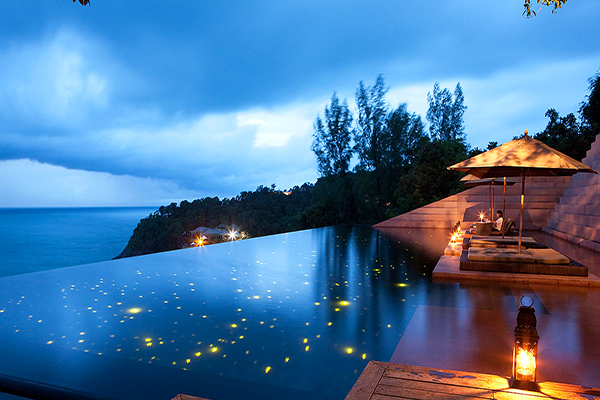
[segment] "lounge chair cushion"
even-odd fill
[[[498,244],[505,245],[514,245],[518,246],[518,237],[506,237],[504,238],[496,236],[473,236],[470,240],[470,246],[475,247],[494,247]],[[539,245],[536,240],[531,237],[522,237],[522,246],[527,247],[538,247]]]
[[[470,247],[468,253],[468,261],[483,261],[506,262],[528,262],[533,263],[534,259],[529,251],[530,250],[522,250],[521,254],[519,254],[517,249],[503,248],[474,248]]]
[[[531,254],[535,260],[536,263],[545,264],[570,264],[570,259],[562,254],[550,248],[545,249],[527,249]]]

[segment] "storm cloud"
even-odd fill
[[[8,0],[0,19],[0,186],[0,206],[53,205],[78,197],[77,205],[154,205],[206,196],[229,196],[275,182],[280,189],[316,180],[316,163],[310,149],[313,122],[335,90],[353,106],[354,91],[361,80],[370,85],[381,72],[391,89],[387,97],[393,107],[407,101],[409,111],[426,116],[426,97],[436,81],[451,89],[460,81],[468,108],[464,121],[469,143],[484,148],[488,141],[504,142],[528,129],[533,133],[545,128],[544,112],[551,106],[563,114],[576,111],[587,92],[587,79],[600,68],[599,23],[600,2],[589,0],[569,3],[555,15],[544,9],[534,19],[522,19],[520,5],[497,2],[474,6],[472,2],[301,2],[260,1],[252,2],[95,2],[89,8],[67,1],[32,3]],[[60,185],[68,174],[77,175],[73,185]]]

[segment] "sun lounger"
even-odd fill
[[[470,247],[468,250],[463,250],[460,261],[460,269],[463,270],[497,272],[554,275],[588,276],[588,268],[573,261],[555,250],[548,248],[536,248],[522,249],[520,255],[517,249],[511,248]]]

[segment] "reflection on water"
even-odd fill
[[[600,326],[588,323],[597,320],[600,290],[536,287],[520,284],[431,282],[431,273],[450,233],[441,231],[379,231],[357,225],[317,229],[4,278],[0,279],[0,374],[62,386],[111,398],[169,399],[181,392],[217,400],[232,398],[259,399],[343,399],[369,360],[389,361],[393,354],[397,362],[505,374],[517,303],[521,294],[534,294],[540,325],[540,353],[560,361],[579,374],[572,379],[557,362],[554,368],[546,361],[540,373],[549,377],[564,376],[571,382],[594,382],[600,356],[600,345],[596,344]],[[560,340],[571,340],[569,346],[560,345]]]
[[[319,229],[191,249],[0,279],[0,331],[4,345],[15,352],[10,355],[19,358],[20,351],[32,342],[74,358],[72,368],[85,368],[84,357],[73,357],[72,353],[99,356],[116,364],[122,359],[145,365],[153,365],[323,394],[343,398],[369,360],[389,360],[418,303],[423,300],[433,267],[439,256],[417,250],[416,243],[405,243],[366,227],[343,226]],[[2,373],[11,374],[11,366],[4,364]],[[205,395],[201,386],[195,394]],[[219,397],[211,390],[211,398]]]

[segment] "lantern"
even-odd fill
[[[535,310],[532,306],[534,301],[530,295],[525,295],[520,298],[520,306],[517,318],[517,325],[514,330],[515,336],[515,341],[513,353],[513,363],[511,383],[511,387],[519,389],[539,391],[539,386],[537,383],[537,351],[539,336],[536,329],[537,321],[535,315]]]

